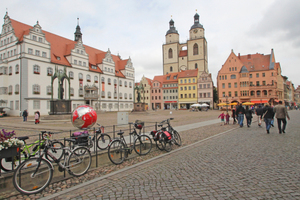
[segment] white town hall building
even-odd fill
[[[21,111],[28,109],[29,115],[33,115],[37,110],[43,115],[49,114],[50,108],[50,99],[69,99],[72,101],[71,105],[73,110],[79,105],[87,104],[91,106],[96,110],[109,111],[128,111],[133,109],[134,80],[135,76],[133,65],[130,58],[123,61],[119,55],[112,55],[109,49],[105,52],[88,46],[82,43],[82,36],[79,23],[76,28],[75,37],[74,41],[43,30],[38,21],[33,27],[11,19],[6,11],[0,37],[0,106],[5,106],[11,108],[5,112],[13,116],[19,116]],[[66,74],[70,80],[64,79],[60,83],[57,79],[53,81],[53,87],[51,87],[52,80],[51,79],[54,74]],[[58,87],[64,88],[59,92]]]

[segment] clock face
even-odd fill
[[[182,70],[186,70],[186,66],[181,66],[180,69]]]
[[[194,29],[193,32],[196,33],[199,31],[196,29]]]

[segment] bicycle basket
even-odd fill
[[[136,120],[134,126],[136,127],[134,128],[141,129],[142,129],[144,125],[144,124],[145,123],[140,120]]]

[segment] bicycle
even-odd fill
[[[166,126],[168,132],[171,133],[172,137],[172,142],[178,146],[181,146],[182,143],[181,138],[178,132],[171,126],[170,121],[171,120],[175,119],[173,118],[169,118],[169,119],[162,121],[161,124],[167,124],[167,128]]]
[[[71,139],[68,140],[69,142],[73,144],[74,145],[69,145],[73,148],[77,146],[87,146],[88,148],[92,148],[95,140],[96,138],[97,143],[97,147],[102,150],[103,150],[107,149],[109,144],[111,141],[111,137],[107,134],[104,133],[104,127],[97,123],[98,127],[99,126],[97,130],[96,131],[95,130],[96,134],[95,133],[92,139],[90,136],[88,130],[85,130],[81,132],[76,132],[72,134]]]
[[[21,163],[14,172],[13,177],[13,185],[20,193],[28,195],[33,194],[40,192],[46,188],[50,183],[52,179],[54,170],[53,165],[50,161],[42,157],[47,153],[58,165],[58,168],[60,172],[67,170],[70,175],[76,176],[80,176],[84,174],[90,169],[91,163],[92,158],[89,149],[85,147],[79,146],[74,149],[70,149],[69,147],[63,147],[64,153],[64,158],[63,162],[50,152],[49,149],[60,149],[60,147],[54,147],[49,144],[49,138],[46,139],[45,147],[42,152],[38,157],[30,158]]]
[[[41,131],[42,135],[43,135],[40,140],[35,141],[34,143],[28,145],[26,144],[26,140],[30,138],[28,136],[20,137],[17,138],[24,141],[24,145],[23,149],[20,149],[20,154],[12,158],[4,158],[0,159],[0,168],[4,171],[11,171],[17,167],[20,163],[21,162],[29,158],[33,157],[37,155],[41,149],[44,149],[45,145],[46,138],[50,139],[51,135],[52,134],[44,134],[42,133],[46,133],[46,131]],[[50,141],[52,140],[49,140],[49,144],[54,147],[61,147],[61,150],[64,145],[60,142],[56,140]],[[56,155],[59,159],[63,157],[63,150],[59,151],[54,149],[52,149],[52,153]],[[53,160],[48,156],[47,152],[45,155],[47,159],[53,162]],[[32,152],[30,150],[31,147],[33,147]]]
[[[141,135],[141,130],[143,126],[143,123],[136,121],[136,123],[134,123],[134,128],[133,132],[130,133],[130,135],[133,135],[135,139],[134,140],[133,146],[128,146],[125,139],[123,135],[125,133],[121,131],[117,134],[121,137],[119,138],[114,140],[109,144],[108,151],[108,156],[111,162],[117,165],[123,163],[126,157],[127,158],[129,153],[130,154],[131,154],[133,149],[139,155],[145,155],[149,153],[151,151],[152,147],[152,142],[149,136],[145,135]],[[140,129],[139,134],[137,133],[136,129]]]

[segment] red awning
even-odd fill
[[[268,100],[260,100],[258,101],[251,101],[251,103],[259,104],[262,103],[268,103]]]

